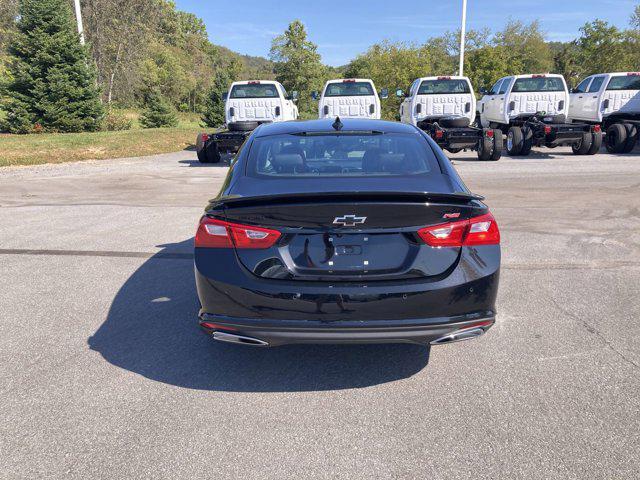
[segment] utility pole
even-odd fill
[[[74,0],[75,12],[77,23],[78,32],[80,36],[80,41],[81,45],[85,45],[85,41],[83,25],[82,18],[80,2],[80,0]]]
[[[463,77],[464,69],[465,42],[466,30],[466,22],[467,4],[467,0],[463,0],[462,24],[461,29],[461,35],[460,54],[459,75]]]

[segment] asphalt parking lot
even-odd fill
[[[198,164],[192,151],[146,158],[0,169],[0,478],[260,478],[591,479],[638,479],[640,459],[640,154],[576,157],[562,148],[538,151],[533,157],[485,163],[475,161],[473,152],[451,156],[471,190],[485,195],[501,227],[504,253],[496,326],[484,338],[427,350],[416,346],[296,346],[273,349],[254,349],[214,343],[196,328],[197,301],[190,258],[192,237],[204,204],[218,190],[227,168]]]

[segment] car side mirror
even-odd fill
[[[402,98],[406,96],[405,92],[401,89],[397,89],[395,93],[397,98]]]
[[[383,99],[387,99],[389,96],[389,92],[387,88],[382,88],[380,92],[380,98]]]
[[[226,102],[228,98],[228,92],[224,92],[222,95],[222,98],[223,102]]]
[[[486,87],[481,87],[479,91],[480,94],[483,95],[487,95],[488,93],[488,91]]]
[[[311,97],[312,99],[317,101],[319,98],[319,92],[317,91],[312,91],[311,93]]]
[[[299,97],[299,92],[297,91],[292,91],[289,97],[290,100],[294,102],[298,101]]]

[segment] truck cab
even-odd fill
[[[260,123],[279,122],[298,119],[298,109],[294,102],[296,95],[288,95],[281,83],[270,80],[251,80],[231,83],[225,103],[225,117],[226,123],[230,130],[254,130]]]
[[[564,77],[556,74],[531,74],[527,75],[510,76],[499,79],[478,103],[481,125],[487,127],[496,124],[506,126],[511,124],[514,119],[530,118],[542,112],[547,116],[567,116],[569,109],[569,93]]]
[[[571,102],[569,114],[570,120],[574,122],[583,122],[599,125],[606,134],[606,148],[611,153],[630,153],[636,145],[640,136],[640,72],[619,72],[611,73],[595,74],[583,80],[571,93]]]
[[[608,73],[592,75],[583,80],[576,88],[572,90],[569,115],[570,119],[598,123],[602,123],[606,117],[613,115],[627,115],[631,116],[636,115],[640,116],[640,72],[622,72],[620,73]]]
[[[556,74],[529,74],[500,78],[478,103],[480,121],[483,127],[501,129],[507,137],[506,142],[507,152],[513,156],[528,156],[533,146],[552,148],[563,145],[571,146],[575,155],[593,155],[599,151],[603,140],[600,126],[586,123],[566,123],[570,105],[570,97],[564,77]]]
[[[476,98],[470,81],[467,77],[453,76],[425,77],[416,79],[412,84],[400,107],[400,116],[401,122],[417,126],[422,121],[433,122],[443,117],[454,116],[468,118],[470,125],[474,122],[476,114]]]
[[[327,81],[320,96],[317,92],[312,93],[315,100],[319,98],[319,119],[340,117],[343,118],[358,118],[381,119],[381,105],[379,97],[372,79],[335,79]],[[389,95],[385,88],[380,92],[383,99]]]

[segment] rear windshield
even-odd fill
[[[326,88],[324,95],[326,97],[349,96],[363,96],[374,95],[374,91],[372,85],[368,82],[357,82],[330,83]]]
[[[640,90],[640,75],[631,75],[627,76],[620,76],[611,78],[607,90]]]
[[[558,92],[566,90],[561,78],[555,77],[541,77],[539,78],[523,78],[517,79],[512,90],[515,93],[538,92]]]
[[[467,94],[471,93],[469,85],[466,80],[456,79],[443,79],[441,80],[426,80],[422,82],[418,91],[418,95],[456,94]]]
[[[250,148],[248,166],[248,174],[252,176],[280,178],[285,177],[351,177],[374,176],[402,176],[427,174],[432,171],[439,171],[436,157],[430,145],[420,134],[377,133],[369,134],[358,132],[341,132],[303,135],[280,135],[256,138]]]
[[[251,98],[273,98],[278,97],[278,93],[275,84],[247,84],[245,85],[235,85],[231,91],[230,98],[234,99]]]

